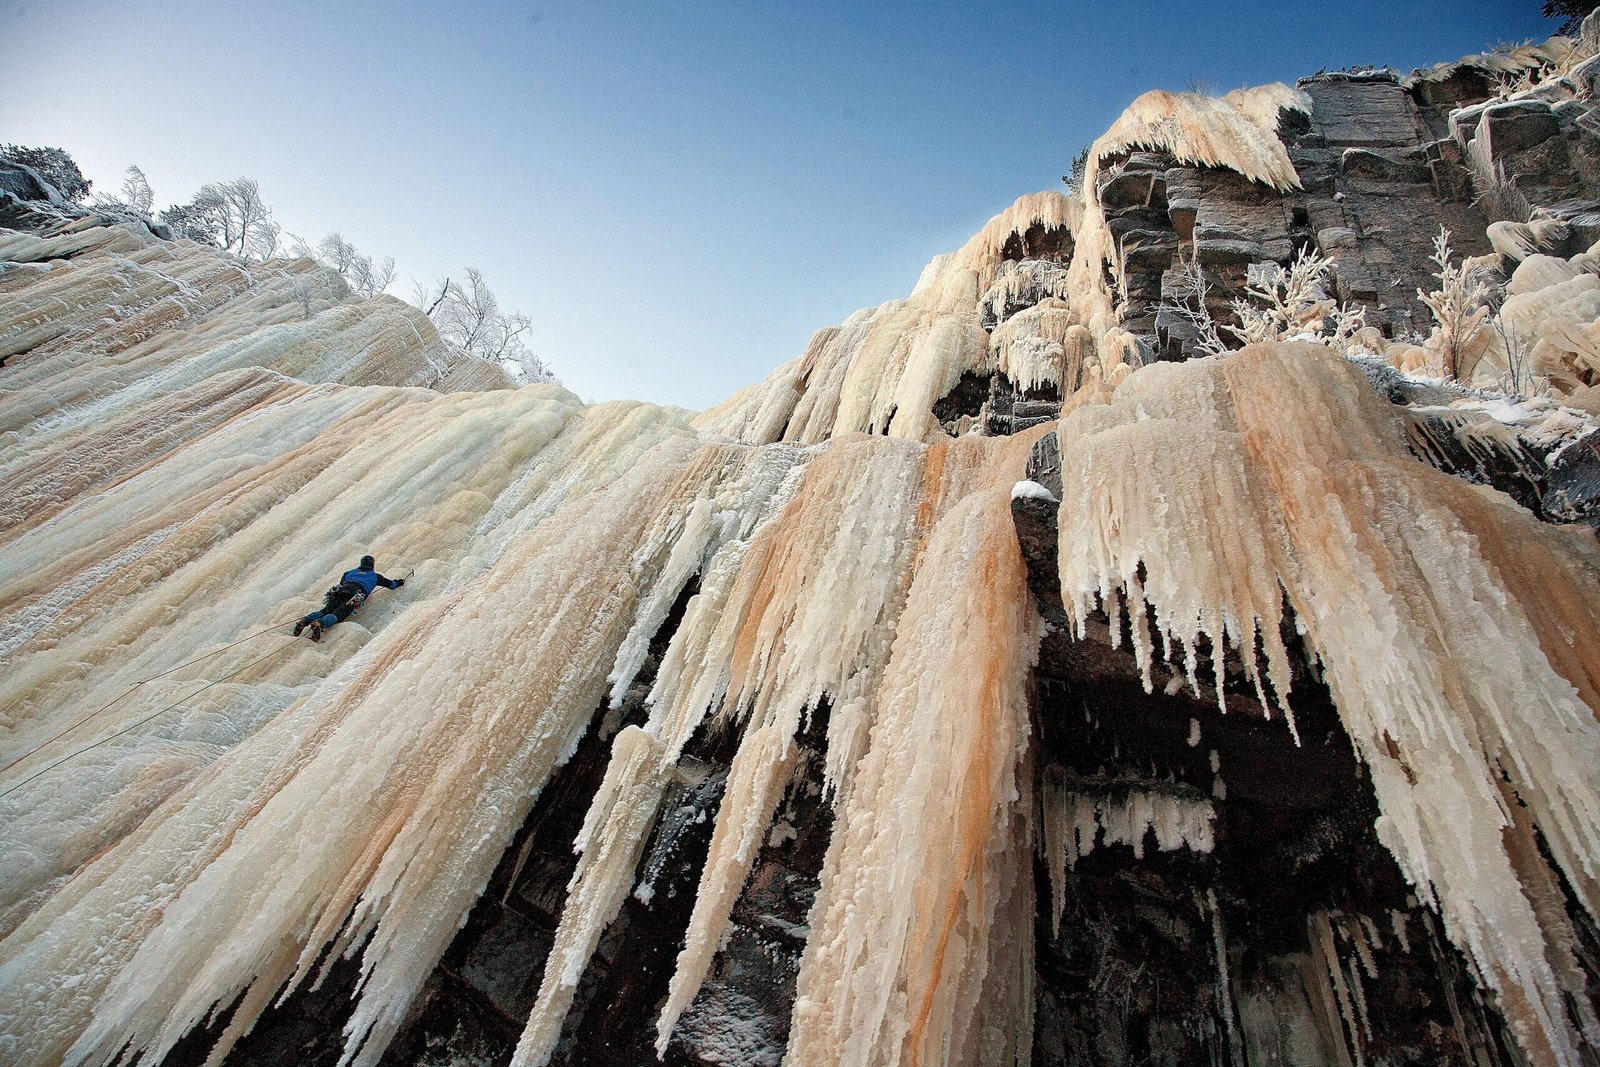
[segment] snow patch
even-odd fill
[[[1021,499],[1037,499],[1046,501],[1053,504],[1059,503],[1058,498],[1047,487],[1033,480],[1020,480],[1012,488],[1010,498],[1014,500]]]

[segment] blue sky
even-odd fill
[[[1058,186],[1075,150],[1102,132],[1140,91],[1200,84],[1215,92],[1365,62],[1405,69],[1552,32],[1536,0],[1250,2],[734,3],[445,3],[0,0],[0,141],[64,146],[101,188],[115,190],[129,162],[146,170],[161,205],[187,198],[203,181],[254,176],[286,230],[314,239],[336,228],[365,251],[397,258],[401,297],[419,280],[480,268],[505,305],[534,318],[532,346],[581,397],[708,406],[800,352],[812,332],[863,306],[906,294],[929,257],[952,248],[1020,193]]]

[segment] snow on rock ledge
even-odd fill
[[[1012,487],[1010,499],[1014,500],[1021,499],[1035,499],[1042,500],[1052,503],[1059,503],[1058,498],[1046,487],[1035,481],[1029,480],[1023,480],[1018,482]]]

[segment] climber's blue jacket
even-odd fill
[[[358,568],[346,572],[341,576],[340,584],[355,584],[361,587],[365,595],[370,595],[379,584],[387,588],[394,589],[399,587],[400,581],[396,579],[389,579],[377,573],[371,568]]]

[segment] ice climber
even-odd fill
[[[374,556],[363,555],[357,568],[345,572],[337,585],[326,592],[323,607],[308,614],[294,624],[293,633],[295,637],[308,630],[312,641],[319,641],[324,630],[342,621],[358,608],[378,585],[397,590],[405,584],[405,579],[390,579],[376,573]]]

